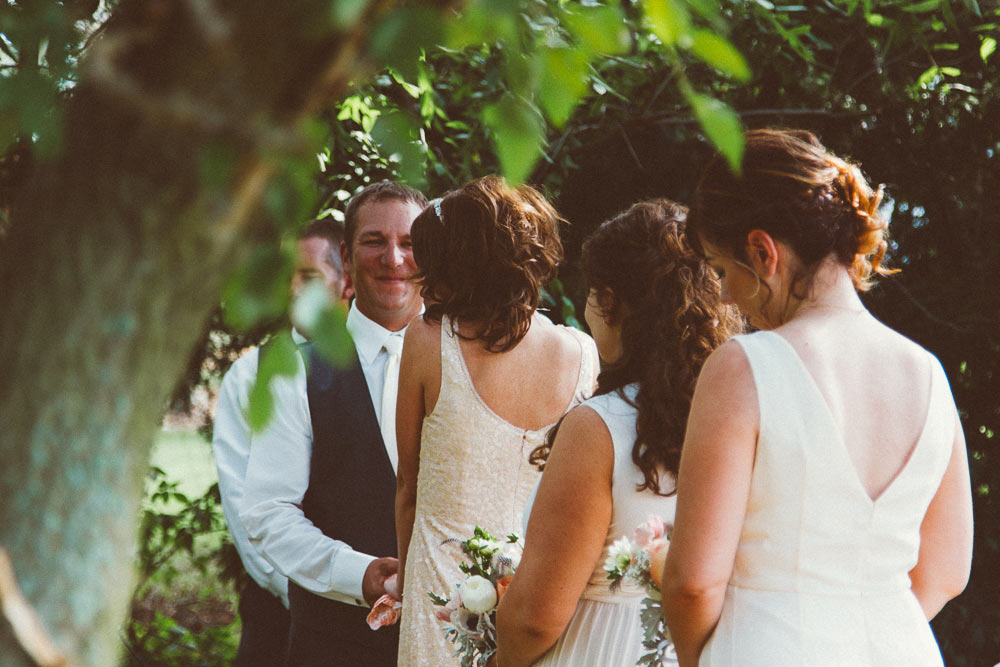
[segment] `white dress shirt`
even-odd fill
[[[244,494],[244,486],[251,445],[251,431],[246,418],[249,402],[249,395],[257,377],[259,354],[259,348],[253,348],[236,360],[224,376],[219,392],[214,421],[212,448],[217,469],[222,508],[232,539],[246,571],[259,586],[275,595],[288,608],[287,579],[251,545],[239,516]],[[291,334],[297,345],[307,340],[293,328]]]
[[[305,517],[301,505],[309,484],[310,463],[313,434],[303,364],[302,371],[293,377],[278,377],[272,385],[275,410],[271,421],[264,431],[253,436],[246,476],[246,488],[240,515],[251,544],[282,573],[304,589],[321,596],[347,603],[363,606],[362,581],[365,571],[376,556],[356,552],[347,544],[323,533]],[[353,303],[345,325],[354,342],[373,406],[380,406],[387,355],[382,344],[393,333],[363,315]],[[398,458],[394,452],[387,452],[392,462]]]

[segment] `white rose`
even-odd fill
[[[494,585],[487,579],[476,574],[466,579],[461,588],[462,605],[471,612],[477,614],[482,614],[490,611],[497,605],[497,595]]]

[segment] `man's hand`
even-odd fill
[[[373,561],[366,570],[362,583],[362,592],[367,605],[372,606],[384,594],[388,592],[386,588],[386,580],[396,575],[399,565],[397,558],[389,557],[382,557]]]

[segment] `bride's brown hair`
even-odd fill
[[[878,211],[883,190],[871,188],[857,166],[831,153],[809,131],[761,129],[747,132],[741,175],[735,175],[721,156],[716,156],[707,167],[697,187],[688,220],[688,229],[693,246],[701,252],[701,242],[706,241],[732,254],[737,260],[746,262],[747,235],[751,230],[760,229],[791,246],[803,265],[792,287],[811,275],[822,260],[831,255],[847,268],[857,290],[864,291],[870,287],[874,276],[895,273],[884,266],[887,244],[887,222]]]
[[[453,329],[460,320],[477,326],[472,339],[482,340],[487,350],[502,353],[514,347],[527,334],[533,314],[539,305],[541,287],[554,277],[564,252],[557,232],[560,216],[538,191],[526,185],[511,187],[500,177],[488,176],[473,181],[429,205],[413,222],[411,232],[414,259],[419,269],[413,278],[420,284],[426,307],[423,317],[427,322],[440,322],[445,314],[452,318]]]
[[[664,470],[676,477],[695,382],[703,364],[713,350],[742,328],[735,310],[723,305],[719,299],[720,286],[714,272],[703,262],[688,243],[683,232],[686,208],[664,199],[640,202],[600,226],[583,245],[582,267],[588,286],[600,295],[599,303],[603,316],[621,321],[622,355],[617,361],[604,367],[598,379],[597,395],[616,391],[625,398],[624,386],[636,382],[639,386],[634,403],[638,410],[632,458],[645,477],[638,490],[649,489],[662,495],[672,495],[676,489],[662,491],[659,477]],[[543,468],[555,436],[555,428],[549,433],[546,443],[532,452],[531,461]]]

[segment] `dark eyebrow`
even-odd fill
[[[380,239],[384,238],[384,234],[378,231],[373,230],[369,231],[365,231],[359,235],[359,239]]]

